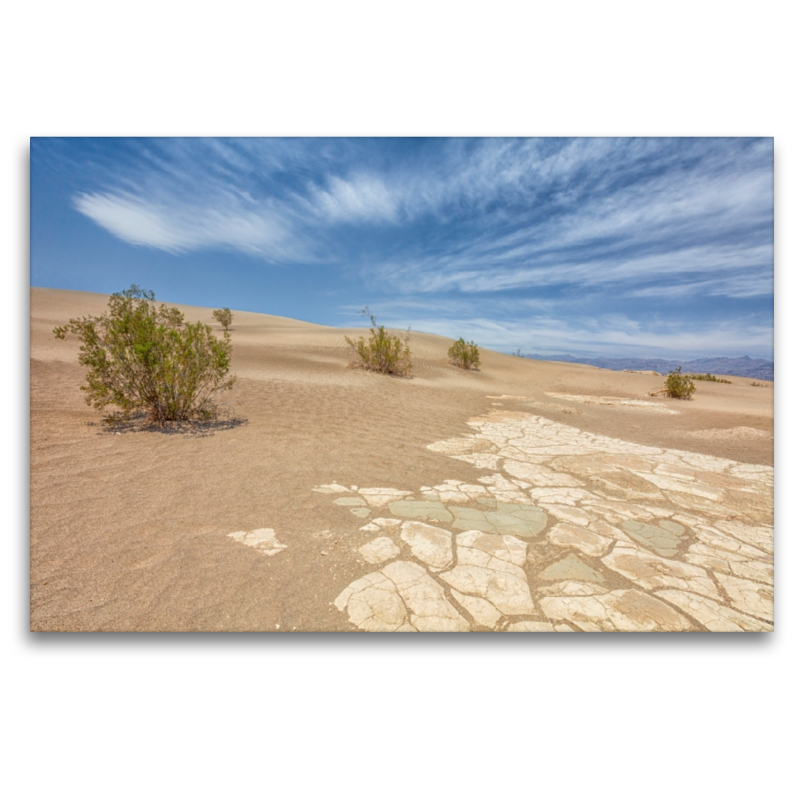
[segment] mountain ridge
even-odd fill
[[[717,357],[688,360],[681,360],[657,358],[613,358],[607,357],[587,358],[564,354],[545,355],[530,353],[522,356],[535,360],[560,361],[570,363],[579,363],[617,371],[630,370],[654,371],[665,375],[680,366],[684,373],[710,373],[718,375],[729,375],[774,381],[774,361],[746,356],[734,358],[724,357]]]

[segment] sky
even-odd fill
[[[497,351],[581,356],[691,358],[720,356],[773,358],[773,140],[769,138],[161,138],[31,138],[31,286],[110,293],[138,283],[162,301],[280,315],[327,325],[349,327],[367,324],[359,312],[366,305],[382,325],[467,339]]]

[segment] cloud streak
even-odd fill
[[[717,272],[719,280],[702,285],[723,295],[726,272],[743,268],[764,269],[772,262],[772,144],[748,140],[492,140],[435,140],[395,159],[374,140],[321,141],[316,151],[312,140],[254,140],[170,140],[144,145],[136,170],[108,170],[103,190],[81,192],[74,199],[76,209],[125,242],[177,252],[214,248],[231,248],[263,256],[267,261],[316,261],[323,250],[333,264],[359,255],[355,235],[368,243],[379,237],[399,257],[387,260],[383,253],[370,266],[386,281],[412,281],[423,291],[499,291],[540,284],[630,283],[676,273]]]
[[[217,249],[234,248],[276,262],[305,260],[314,261],[313,255],[292,232],[293,222],[279,209],[273,209],[231,196],[218,198],[214,204],[193,205],[186,203],[176,207],[166,198],[144,202],[141,197],[128,193],[78,194],[74,199],[75,208],[114,235],[131,245],[151,247],[175,254],[208,248]]]
[[[130,245],[184,256],[222,250],[261,261],[266,277],[273,266],[327,269],[371,304],[406,309],[414,325],[427,324],[434,331],[442,314],[417,315],[413,308],[451,309],[498,345],[526,348],[523,338],[540,339],[548,325],[564,347],[603,341],[611,347],[657,346],[657,340],[681,348],[688,338],[677,331],[682,325],[717,343],[757,341],[765,347],[772,324],[773,262],[773,147],[770,139],[162,139],[49,141],[36,155],[49,170],[70,176],[73,208],[113,237]],[[745,314],[758,316],[742,338],[730,322]],[[647,327],[660,313],[677,321],[675,331]],[[640,328],[611,324],[610,308]],[[482,307],[510,322],[499,324],[475,311]],[[604,321],[596,331],[575,315]]]
[[[685,317],[655,315],[638,319],[619,313],[576,314],[571,301],[548,301],[525,307],[511,300],[465,303],[455,300],[443,304],[436,301],[418,301],[411,304],[400,301],[380,303],[372,310],[381,322],[392,328],[411,326],[412,330],[433,333],[454,339],[462,336],[488,348],[506,352],[570,353],[589,356],[642,355],[688,358],[702,356],[710,352],[723,356],[749,355],[771,358],[773,349],[773,328],[771,323],[751,314],[733,319],[695,319],[688,326]],[[356,313],[355,306],[346,310],[351,325]]]

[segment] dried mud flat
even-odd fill
[[[412,332],[413,379],[394,379],[351,368],[343,331],[272,316],[233,312],[235,390],[225,398],[233,424],[210,430],[145,431],[107,429],[82,397],[76,342],[56,342],[50,330],[73,316],[104,312],[107,296],[32,288],[31,303],[31,630],[40,631],[771,631],[773,618],[773,391],[737,377],[729,384],[701,383],[690,403],[648,397],[659,378],[571,364],[531,361],[482,350],[481,372],[466,373],[446,363],[447,339]],[[188,318],[212,322],[211,309],[182,307]]]

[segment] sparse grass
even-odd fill
[[[680,366],[668,374],[664,385],[667,396],[678,399],[684,399],[689,400],[695,391],[694,384],[688,375],[681,374],[681,368]]]
[[[733,383],[729,380],[725,379],[707,373],[703,375],[701,374],[686,374],[685,377],[691,380],[707,381],[712,382],[716,382],[728,384]]]
[[[768,384],[765,384],[757,382],[758,381],[754,381],[749,384],[752,386],[764,388],[768,388]]]
[[[371,323],[370,336],[366,341],[363,336],[355,340],[345,336],[346,343],[354,350],[358,357],[357,365],[369,371],[398,376],[405,376],[410,374],[412,366],[409,344],[410,334],[410,327],[403,337],[387,332],[384,326],[378,325],[374,316],[369,311],[368,306],[362,310],[362,315],[369,318]]]
[[[459,340],[455,341],[448,351],[448,357],[451,363],[463,369],[468,370],[473,369],[477,370],[480,364],[480,359],[478,347],[474,342],[467,343],[462,336]]]

